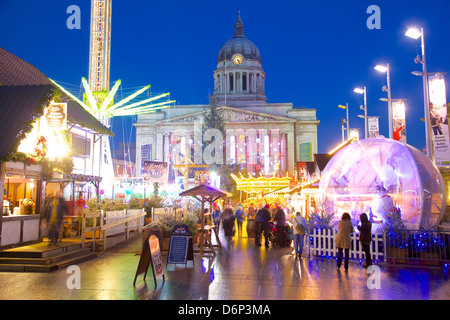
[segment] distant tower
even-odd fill
[[[91,0],[91,20],[90,43],[89,74],[89,85],[97,105],[90,107],[97,111],[99,105],[100,107],[108,95],[110,83],[110,62],[111,40],[111,12],[112,0]],[[101,137],[101,155],[99,173],[104,182],[103,189],[109,189],[114,177],[109,137]],[[108,116],[96,111],[95,117],[106,126],[110,128],[110,120]],[[108,196],[111,196],[108,191],[104,190]]]
[[[89,81],[90,87],[93,92],[109,91],[110,79],[110,65],[111,31],[111,0],[92,0],[91,5],[91,23],[90,46],[89,77]]]

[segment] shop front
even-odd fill
[[[27,165],[22,162],[11,162],[6,162],[6,172],[4,182],[4,188],[5,192],[4,197],[2,213],[2,234],[0,246],[2,248],[40,241],[40,216],[41,211],[43,186],[42,179],[42,168],[38,165]]]

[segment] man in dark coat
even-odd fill
[[[276,221],[277,235],[277,239],[280,246],[280,247],[284,247],[286,245],[286,241],[287,241],[285,228],[286,226],[286,219],[284,211],[278,206],[276,208],[275,218],[274,216],[274,221]]]
[[[263,207],[257,211],[255,218],[255,245],[257,246],[261,246],[261,236],[264,231],[265,243],[265,248],[269,247],[269,228],[270,214],[269,210],[268,210],[270,206],[268,204]]]
[[[228,204],[227,203],[226,207],[223,212],[223,223],[224,233],[227,238],[231,239],[233,235],[233,233],[235,218],[233,212],[230,205]]]
[[[370,245],[372,241],[372,231],[371,233],[372,224],[368,219],[368,218],[365,212],[360,215],[361,225],[362,226],[358,226],[358,231],[359,229],[360,233],[359,239],[366,257],[366,264],[362,266],[367,269],[371,264],[372,266],[372,260],[370,250]]]

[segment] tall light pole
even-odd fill
[[[383,73],[386,72],[387,76],[387,87],[385,86],[383,87],[383,91],[387,91],[388,93],[388,111],[389,135],[389,139],[393,139],[392,110],[391,88],[390,81],[390,70],[389,63],[385,65],[378,65],[373,68],[378,71]]]
[[[338,105],[338,107],[342,109],[346,109],[346,116],[347,120],[346,118],[347,130],[347,141],[350,137],[350,131],[349,122],[349,118],[348,103],[344,106],[342,105]]]
[[[365,85],[363,89],[359,88],[355,88],[354,91],[355,92],[360,94],[364,94],[364,106],[360,108],[362,109],[360,110],[364,110],[365,128],[365,139],[369,138],[368,137],[368,126],[367,107],[367,101],[366,92],[366,88]]]
[[[405,34],[407,36],[416,40],[420,37],[421,38],[422,58],[418,57],[414,58],[416,63],[422,63],[423,69],[422,75],[423,77],[424,103],[425,128],[426,140],[426,153],[429,158],[434,162],[434,152],[432,144],[431,135],[430,117],[429,106],[429,100],[428,77],[426,63],[425,47],[424,34],[424,29],[422,28],[419,30],[415,28],[409,28]]]

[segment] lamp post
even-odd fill
[[[385,86],[383,87],[383,91],[387,91],[388,95],[388,121],[389,127],[388,125],[389,131],[389,139],[393,139],[392,120],[392,104],[391,95],[390,74],[390,70],[389,63],[384,66],[385,65],[377,65],[373,68],[376,70],[383,73],[386,72],[387,76],[387,87]]]
[[[365,85],[363,89],[359,88],[355,88],[354,91],[355,92],[360,94],[364,94],[364,106],[360,106],[361,110],[364,110],[365,128],[365,139],[369,138],[368,137],[368,126],[367,107],[367,101],[366,92],[366,88]]]
[[[346,109],[346,118],[347,130],[346,128],[347,132],[347,141],[350,137],[350,131],[349,122],[349,118],[348,103],[344,106],[342,105],[338,105],[338,107],[342,109]]]
[[[423,78],[424,102],[425,125],[426,147],[426,153],[429,158],[434,162],[434,151],[432,146],[431,133],[430,119],[429,104],[429,100],[428,77],[426,63],[425,47],[424,34],[424,29],[422,28],[419,30],[415,28],[409,28],[405,34],[405,36],[412,38],[416,40],[420,37],[421,38],[422,58],[416,57],[414,61],[417,63],[422,63],[423,70],[422,74]]]

